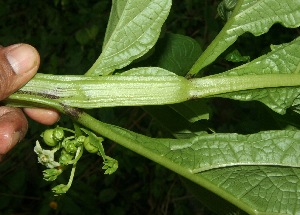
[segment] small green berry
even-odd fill
[[[76,153],[77,149],[76,142],[76,140],[71,140],[65,139],[62,143],[62,145],[66,151],[70,154],[72,154]]]
[[[53,132],[53,137],[58,141],[62,141],[64,138],[64,130],[62,128],[58,127],[56,127]]]
[[[90,138],[91,137],[86,137],[84,141],[84,146],[86,150],[90,153],[96,153],[98,152],[98,148],[91,143]]]
[[[76,141],[81,144],[83,144],[86,138],[85,136],[80,136],[76,138]]]
[[[69,154],[66,150],[62,150],[61,153],[59,160],[59,163],[62,165],[68,165],[70,161],[73,161],[71,160],[75,157],[74,156],[73,154]]]
[[[54,129],[48,129],[44,131],[42,135],[44,141],[48,146],[52,146],[52,147],[57,145],[58,143],[58,141],[54,137],[53,132],[54,134]]]

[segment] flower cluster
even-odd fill
[[[117,170],[118,166],[118,161],[106,155],[105,156],[104,148],[102,144],[103,138],[97,136],[92,132],[82,128],[80,129],[76,129],[76,132],[72,130],[60,127],[57,127],[53,129],[48,129],[41,135],[46,145],[52,148],[50,150],[43,149],[39,142],[40,141],[36,141],[36,145],[34,148],[35,153],[39,156],[37,161],[49,169],[43,170],[44,179],[47,181],[52,181],[56,180],[59,175],[66,169],[68,165],[72,165],[72,168],[69,180],[67,184],[61,184],[54,187],[52,191],[57,194],[62,194],[67,192],[71,186],[75,173],[76,165],[78,161],[81,157],[83,153],[84,149],[88,152],[97,154],[103,158],[103,165],[102,169],[105,170],[104,174],[111,174]],[[65,138],[65,132],[73,134]],[[55,155],[56,152],[60,152],[60,154],[56,156]]]

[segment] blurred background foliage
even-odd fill
[[[185,187],[177,175],[164,168],[109,141],[104,142],[107,153],[119,161],[119,170],[111,176],[103,175],[101,168],[101,161],[97,156],[87,155],[82,158],[78,165],[75,179],[71,188],[67,194],[59,197],[54,197],[51,191],[52,184],[42,180],[42,166],[38,164],[36,156],[33,152],[35,142],[47,127],[30,121],[30,129],[26,138],[8,154],[0,164],[0,214],[42,214],[121,214],[176,214],[213,214],[202,206]],[[111,0],[48,0],[44,1],[36,0],[0,0],[0,44],[6,46],[16,43],[28,43],[36,47],[41,56],[41,64],[39,72],[55,74],[84,74],[100,54],[111,5]],[[289,113],[290,119],[288,123],[281,117],[271,112],[261,105],[254,102],[246,103],[238,102],[221,99],[214,99],[210,101],[212,111],[211,120],[208,125],[213,130],[220,132],[232,132],[249,133],[272,128],[281,128],[294,121],[293,126],[298,127],[300,120]],[[197,40],[203,49],[210,43],[223,26],[224,22],[217,14],[217,6],[220,1],[214,0],[175,0],[165,27],[165,32],[171,32],[190,36]],[[161,125],[142,109],[137,107],[125,107],[121,108],[105,108],[89,111],[99,119],[153,137],[163,137],[171,135]],[[248,55],[252,59],[267,51],[270,43],[275,44],[289,41],[299,34],[299,30],[287,30],[277,25],[271,29],[269,34],[256,38],[250,35],[245,35],[239,39],[231,51],[236,48],[244,55]],[[216,63],[207,68],[206,75],[224,71],[239,64],[227,62],[224,58],[227,52]],[[68,120],[62,117],[59,125],[68,127],[72,126]],[[67,177],[62,176],[59,183],[66,183]],[[270,36],[277,32],[276,37]]]

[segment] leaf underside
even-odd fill
[[[199,58],[189,75],[195,75],[203,68],[215,61],[215,59],[236,41],[239,36],[247,32],[251,33],[256,36],[258,36],[267,32],[274,23],[279,23],[288,28],[296,28],[300,26],[300,1],[294,0],[239,0],[230,18],[218,35]]]
[[[121,69],[129,64],[134,60],[140,57],[149,51],[155,44],[160,34],[161,28],[169,13],[171,6],[171,0],[142,0],[144,1],[136,0],[114,0],[109,22],[105,38],[102,52],[98,59],[87,73],[87,75],[108,75],[112,73],[117,69]]]
[[[300,152],[300,131],[290,131],[286,130],[278,131],[267,131],[249,135],[231,134],[209,134],[203,133],[189,139],[154,139],[140,135],[118,127],[107,125],[116,135],[120,135],[128,147],[133,149],[137,147],[139,152],[183,176],[201,186],[213,192],[237,206],[248,213],[253,214],[291,214],[300,213],[300,198],[297,194],[299,183],[299,173],[300,160],[298,156]]]
[[[265,74],[282,74],[291,75],[300,73],[300,37],[289,43],[277,46],[272,46],[273,50],[269,53],[258,58],[248,63],[241,66],[220,74],[214,76],[232,76],[255,75],[262,76]],[[263,103],[276,112],[281,114],[285,113],[287,108],[298,105],[298,102],[300,98],[300,87],[279,87],[277,88],[268,88],[242,91],[229,93],[218,95],[220,97],[228,98],[237,100],[246,101],[256,100]],[[279,81],[274,79],[275,80],[270,79],[269,82]]]

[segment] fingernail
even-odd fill
[[[20,75],[30,71],[31,70],[36,66],[37,59],[37,55],[36,51],[32,46],[25,44],[18,44],[6,53],[6,57],[11,66],[16,74],[20,74]]]

